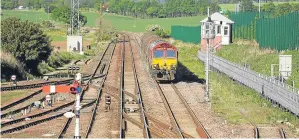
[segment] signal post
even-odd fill
[[[76,95],[76,99],[75,114],[71,112],[67,112],[63,115],[68,118],[72,118],[72,117],[76,116],[75,127],[75,132],[74,137],[75,139],[79,139],[81,138],[80,133],[80,108],[81,110],[80,101],[80,94],[82,90],[81,86],[82,80],[82,76],[79,72],[78,74],[77,72],[76,77],[72,85],[51,85],[43,86],[42,89],[43,93],[56,93],[54,92],[70,93]]]

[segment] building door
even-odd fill
[[[229,43],[229,37],[230,35],[229,28],[230,30],[229,25],[223,25],[223,26],[222,30],[223,28],[222,33],[222,44],[224,45],[228,45]]]

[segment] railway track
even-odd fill
[[[120,120],[120,138],[151,138],[150,133],[148,126],[148,121],[145,115],[144,106],[139,85],[138,78],[136,72],[135,64],[130,36],[126,34],[124,34],[124,38],[122,46],[122,56],[121,67],[120,80],[120,96],[121,104],[120,109],[121,107]],[[131,122],[127,122],[128,118],[142,124],[142,128],[137,125]],[[128,95],[123,92],[126,91],[130,93],[135,93],[133,94],[137,96],[137,100]]]
[[[69,111],[73,111],[74,101],[62,105],[49,110],[37,113],[33,115],[31,115],[16,119],[15,120],[6,122],[1,124],[1,128],[2,127],[6,128],[2,131],[1,130],[1,135],[10,133],[34,126],[44,122],[52,120],[57,118],[63,116],[63,114]],[[84,76],[83,80],[87,81],[88,79],[87,84],[91,83],[91,80],[95,78],[102,77],[103,77],[102,71],[100,77],[98,74],[97,76],[96,70],[92,75],[88,76]],[[82,104],[81,103],[82,109],[87,108],[93,105],[98,100],[94,99],[95,100],[86,99],[90,102],[86,102]],[[22,102],[22,101],[27,99],[29,96],[27,97],[26,95],[25,99],[18,100],[16,103]],[[73,107],[69,108],[65,108],[68,107],[72,105],[73,105]],[[61,110],[63,111],[58,112],[56,111]],[[84,90],[88,89],[89,88],[85,88]],[[21,123],[25,121],[27,122],[23,123]],[[8,108],[10,107],[6,107],[6,109]],[[98,69],[98,68],[99,67],[95,68]],[[83,93],[82,96],[84,95]]]
[[[245,119],[254,127],[253,130],[253,135],[254,133],[253,137],[257,139],[262,138],[277,138],[286,139],[286,135],[283,129],[284,128],[282,128],[275,124],[273,128],[273,126],[269,127],[269,126],[264,127],[262,126],[258,126],[249,118],[243,113],[240,110],[240,112]]]
[[[177,133],[177,137],[182,138],[198,137],[208,139],[206,138],[210,138],[209,134],[207,132],[194,113],[188,104],[179,91],[173,83],[169,84],[160,84],[156,81],[155,80],[155,84],[162,98],[163,102],[167,109],[167,113],[170,115],[172,125],[175,126],[175,129]],[[177,93],[175,97],[173,93]],[[189,134],[184,133],[182,132],[188,132]]]
[[[81,110],[80,117],[80,127],[82,127],[83,131],[83,133],[81,130],[80,136],[82,136],[85,138],[87,138],[92,128],[93,123],[95,115],[96,115],[97,106],[100,100],[102,93],[102,87],[105,81],[106,77],[106,74],[109,68],[110,62],[109,58],[111,58],[113,54],[115,45],[112,41],[105,50],[101,57],[101,58],[94,71],[94,72],[90,78],[87,83],[87,88],[82,91],[81,96],[81,105],[88,100],[92,99],[95,102],[86,110]],[[72,123],[73,118],[70,118],[66,120],[66,121],[58,136],[58,138],[72,138],[72,137],[74,133],[74,123]],[[92,77],[98,73],[103,74],[103,72],[105,76],[102,79],[94,81],[91,81]],[[91,85],[91,84],[96,85],[94,86],[99,88],[97,89],[93,87],[89,85]]]
[[[43,86],[44,85],[57,85],[66,84],[70,83],[73,79],[67,79],[67,80],[51,81],[37,83],[31,84],[22,85],[14,86],[6,86],[2,87],[4,86],[1,87],[1,91],[5,91],[18,90],[25,89],[38,88]],[[89,78],[91,76],[89,75],[85,75],[87,76],[83,76],[84,81],[85,80]]]
[[[1,111],[1,118],[4,118],[8,116],[8,115],[12,115],[18,113],[27,108],[31,107],[33,105],[34,101],[43,101],[45,99],[45,95],[42,95],[42,89],[39,90],[34,92],[26,96],[8,104],[3,106],[2,105],[0,109]],[[89,80],[87,78],[91,76],[89,74],[88,76],[84,76],[83,81]],[[67,80],[69,81],[65,83],[57,83],[57,85],[60,84],[68,84],[72,81],[71,80]],[[92,78],[98,78],[103,76],[103,74],[95,76]],[[28,103],[24,105],[20,105],[23,103]],[[11,109],[8,111],[6,110]]]

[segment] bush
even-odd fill
[[[19,62],[12,54],[3,51],[0,53],[1,55],[1,81],[8,80],[10,80],[10,76],[12,75],[16,75],[17,77],[17,79],[21,79],[25,78],[26,73],[24,69],[24,65]]]
[[[74,53],[66,52],[56,52],[51,54],[48,60],[48,64],[50,67],[57,68],[62,66],[71,62],[71,60],[77,60],[85,58],[85,56]]]
[[[153,31],[162,30],[163,31],[164,30],[160,25],[156,24],[154,25],[149,25],[146,27],[146,31]]]
[[[170,37],[170,31],[158,30],[154,31],[155,34],[163,38],[167,38]]]
[[[47,21],[43,20],[40,24],[41,27],[44,28],[55,28],[55,23],[50,21]]]
[[[51,67],[44,61],[40,63],[39,63],[38,67],[39,73],[44,74],[54,71],[55,71],[55,69]]]

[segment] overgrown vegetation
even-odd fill
[[[23,22],[19,19],[15,18],[7,18],[1,22],[1,35],[2,47],[3,51],[5,51],[12,54],[20,63],[24,64],[26,72],[31,70],[31,72],[37,73],[37,65],[41,62],[47,60],[51,52],[52,48],[50,45],[49,37],[45,35],[43,31],[40,28],[39,24],[32,23],[27,21]]]
[[[170,35],[170,31],[169,30],[165,31],[164,28],[163,29],[160,25],[156,24],[154,25],[148,25],[146,29],[147,32],[151,31],[155,33],[153,34],[155,34],[163,38],[168,38]]]
[[[299,88],[299,50],[288,50],[280,52],[274,50],[266,49],[261,49],[256,45],[252,45],[256,43],[250,41],[241,41],[241,40],[231,45],[225,46],[219,51],[215,54],[222,57],[228,60],[242,65],[249,64],[251,69],[257,72],[270,76],[271,74],[271,64],[279,64],[279,55],[292,55],[292,62],[293,64],[292,69],[292,73],[290,77],[287,81],[288,84],[292,85],[292,81],[296,82],[295,83],[295,87]],[[275,67],[275,71],[274,76],[278,76],[278,67]]]
[[[25,75],[27,75],[23,67],[24,67],[14,56],[9,53],[2,51],[1,52],[1,70],[1,81],[7,80],[11,78],[9,77],[12,75],[16,75],[18,79],[20,79],[24,78]]]
[[[76,54],[78,53],[64,52],[52,52],[50,56],[47,61],[44,61],[38,65],[38,69],[41,74],[43,74],[51,72],[55,70],[55,68],[62,67],[62,66],[71,62],[71,60],[79,60],[84,58],[87,56],[81,55]]]
[[[60,7],[56,7],[58,8],[53,9],[51,16],[53,19],[67,24],[68,23],[70,22],[71,16],[71,9],[70,7],[62,6]],[[79,18],[80,26],[85,26],[85,25],[87,22],[87,17],[85,16],[80,13],[79,14]],[[75,28],[77,28],[76,26]]]
[[[212,108],[214,112],[220,116],[224,117],[229,123],[236,124],[244,124],[248,122],[241,113],[241,112],[250,118],[253,122],[259,124],[268,123],[272,124],[278,121],[286,122],[287,121],[294,125],[291,130],[295,130],[295,128],[299,128],[299,122],[296,116],[289,114],[291,113],[281,111],[279,108],[275,107],[268,101],[261,97],[260,98],[260,94],[251,89],[231,80],[223,74],[214,72],[211,72],[210,83],[211,90]],[[175,42],[175,44],[179,50],[179,61],[192,72],[200,78],[205,78],[204,73],[204,63],[197,59],[197,54],[198,46],[193,44],[188,44]],[[227,54],[231,57],[234,55],[243,57],[245,53],[234,53],[234,54],[231,53]],[[260,60],[261,59],[256,59],[255,63]]]

